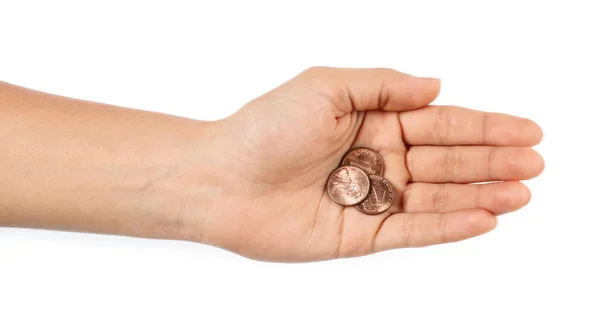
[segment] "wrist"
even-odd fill
[[[181,154],[172,154],[165,151],[165,158],[170,159],[163,170],[153,175],[153,188],[147,191],[144,197],[144,207],[148,213],[159,213],[162,220],[156,223],[155,234],[158,238],[194,241],[207,243],[207,228],[213,220],[220,204],[224,183],[219,168],[222,164],[220,151],[222,147],[217,135],[222,121],[207,122],[203,121],[195,121],[190,125],[183,126],[179,131],[186,134],[178,144]]]

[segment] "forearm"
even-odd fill
[[[203,212],[208,212],[214,192],[210,177],[211,159],[199,153],[207,150],[211,142],[212,124],[167,115],[117,107],[45,94],[0,82],[0,226],[28,227],[93,232],[159,238],[183,238],[194,221],[202,222]]]

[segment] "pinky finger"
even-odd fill
[[[392,214],[383,221],[376,235],[373,246],[374,252],[382,251],[391,249],[411,247],[419,247],[437,244],[459,241],[480,235],[490,231],[495,228],[496,223],[496,219],[494,215],[487,211],[482,209],[473,209],[444,213],[402,213]]]

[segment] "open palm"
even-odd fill
[[[279,261],[304,261],[357,256],[394,248],[421,246],[461,240],[484,233],[495,227],[495,215],[516,210],[529,202],[529,190],[517,181],[537,176],[543,168],[542,158],[530,148],[541,140],[541,129],[528,119],[449,106],[427,106],[439,93],[439,80],[413,77],[390,69],[352,69],[312,68],[270,92],[252,101],[235,114],[221,123],[216,138],[226,159],[221,162],[225,191],[215,204],[215,216],[205,223],[206,241],[252,258]],[[389,211],[374,216],[365,215],[353,207],[342,207],[332,201],[324,188],[328,175],[339,163],[344,154],[353,147],[369,147],[381,154],[385,165],[384,176],[395,186],[396,198]],[[488,184],[474,185],[468,184],[494,181]]]

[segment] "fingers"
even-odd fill
[[[525,185],[519,182],[501,182],[497,183],[475,185],[453,184],[439,184],[417,183],[410,184],[404,192],[402,198],[402,210],[409,213],[420,212],[448,212],[471,209],[484,209],[496,215],[507,213],[517,210],[525,206],[530,201],[530,191]]]
[[[451,106],[431,106],[425,108],[400,114],[400,121],[403,128],[405,141],[410,145],[480,145],[503,146],[533,146],[539,143],[542,137],[542,130],[537,124],[530,120],[505,114],[484,112]]]
[[[436,98],[440,90],[440,83],[438,79],[416,77],[396,71],[392,69],[382,68],[363,69],[343,68],[314,67],[307,70],[300,75],[300,79],[307,78],[316,90],[333,100],[342,114],[348,113],[354,110],[358,111],[380,109],[388,111],[407,111],[425,106]]]
[[[496,225],[496,221],[495,217],[487,211],[478,209],[454,212],[442,213],[399,213],[391,215],[384,220],[376,234],[373,243],[373,251],[377,252],[390,249],[409,247],[417,247],[458,241],[473,237],[487,232],[493,229]]]
[[[507,147],[488,147],[482,146],[464,147],[458,146],[450,147],[416,146],[409,149],[407,156],[407,164],[412,182],[447,183],[465,183],[530,179],[540,174],[543,169],[544,164],[541,156],[531,148]]]

